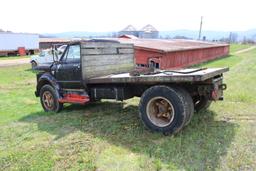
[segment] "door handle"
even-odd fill
[[[79,70],[80,68],[80,64],[74,64],[73,66],[78,68]]]

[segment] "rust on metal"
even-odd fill
[[[42,100],[44,104],[45,107],[49,110],[53,110],[54,108],[54,99],[52,93],[48,91],[45,91],[42,96]]]
[[[117,39],[119,42],[124,43],[132,43],[137,49],[141,49],[154,50],[157,52],[163,52],[161,53],[170,52],[174,52],[188,50],[201,49],[206,48],[219,47],[228,46],[228,44],[220,44],[207,42],[191,40],[182,40],[176,39],[172,40],[154,39]]]
[[[150,100],[146,107],[148,117],[151,121],[151,122],[160,127],[163,127],[168,125],[173,121],[174,117],[174,111],[175,113],[173,106],[170,101],[163,97],[155,97]]]

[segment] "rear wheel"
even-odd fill
[[[207,97],[203,96],[198,97],[194,98],[194,107],[196,112],[199,112],[205,110],[210,107],[210,106],[212,102],[213,101],[210,101]]]
[[[140,102],[139,109],[140,113],[140,117],[142,121],[146,127],[153,131],[160,132],[167,134],[177,133],[183,126],[185,122],[186,118],[186,109],[183,96],[179,94],[176,90],[166,86],[153,86],[145,91],[142,96]]]
[[[191,96],[188,92],[188,91],[182,88],[176,88],[177,92],[181,95],[183,96],[183,100],[185,104],[186,114],[185,126],[189,124],[192,119],[194,112],[194,107],[193,100]]]
[[[44,85],[40,90],[40,99],[42,107],[43,107],[44,111],[49,112],[58,112],[62,110],[63,106],[63,104],[58,102],[58,96],[56,91],[52,86],[48,85]]]

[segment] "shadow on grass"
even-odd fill
[[[20,121],[36,123],[40,131],[45,131],[51,134],[56,135],[56,139],[63,138],[69,134],[79,131],[90,134],[111,144],[125,148],[135,153],[142,154],[155,160],[159,160],[164,164],[174,166],[179,169],[192,170],[213,170],[219,166],[221,160],[221,156],[225,156],[235,134],[235,124],[223,121],[218,121],[214,120],[215,113],[212,111],[206,111],[195,115],[191,123],[176,136],[163,136],[162,134],[152,133],[144,128],[138,117],[138,111],[137,106],[131,105],[123,105],[123,103],[113,102],[103,102],[82,106],[73,105],[66,106],[63,112],[57,114],[53,113],[33,113],[21,119]]]
[[[23,71],[27,72],[31,72],[35,74],[38,74],[36,73],[41,72],[31,68],[28,68]]]

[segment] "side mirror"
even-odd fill
[[[53,59],[54,62],[58,62],[59,61],[58,56],[58,52],[56,50],[52,49],[52,53]]]
[[[57,55],[54,55],[54,59],[53,57],[54,62],[58,62],[59,60]]]

